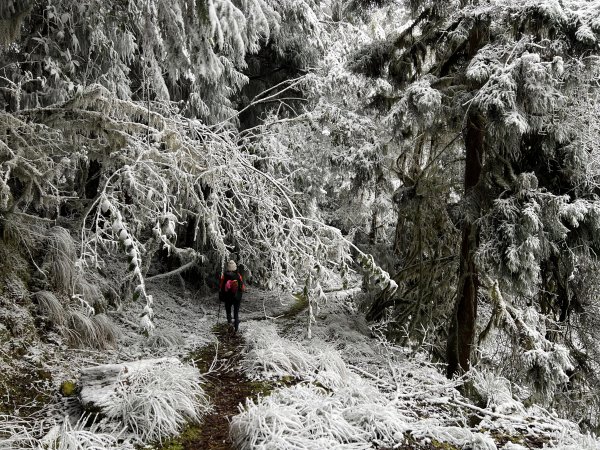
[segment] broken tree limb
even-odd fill
[[[156,280],[173,276],[180,274],[185,271],[196,265],[198,261],[194,259],[194,260],[189,262],[175,270],[166,273],[155,275],[150,277],[146,277],[146,281],[149,281]]]

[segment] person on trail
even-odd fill
[[[234,332],[238,332],[239,322],[239,310],[242,294],[246,289],[243,280],[242,275],[238,272],[236,263],[231,259],[227,264],[225,272],[221,275],[219,297],[225,304],[227,320],[230,330],[232,326],[232,306],[233,308]]]

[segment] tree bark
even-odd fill
[[[477,312],[477,298],[479,286],[479,281],[475,257],[479,242],[479,229],[471,213],[465,218],[462,228],[462,235],[457,293],[457,299],[453,313],[450,318],[450,322],[447,346],[447,356],[448,362],[447,375],[450,379],[455,375],[468,371],[474,341]],[[474,188],[480,181],[484,154],[484,119],[478,114],[472,112],[468,117],[465,135],[465,143],[466,155],[464,180],[465,198],[468,199]]]

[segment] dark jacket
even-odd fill
[[[244,286],[242,275],[236,271],[227,271],[222,274],[220,279],[219,298],[221,301],[234,300],[240,301],[242,297],[242,293],[246,290],[245,284]],[[225,289],[226,283],[230,280],[234,280],[238,281],[238,288],[236,293],[226,292]]]

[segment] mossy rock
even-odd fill
[[[65,397],[69,397],[73,396],[77,394],[77,386],[75,382],[71,380],[66,380],[61,383],[60,390],[61,395]]]

